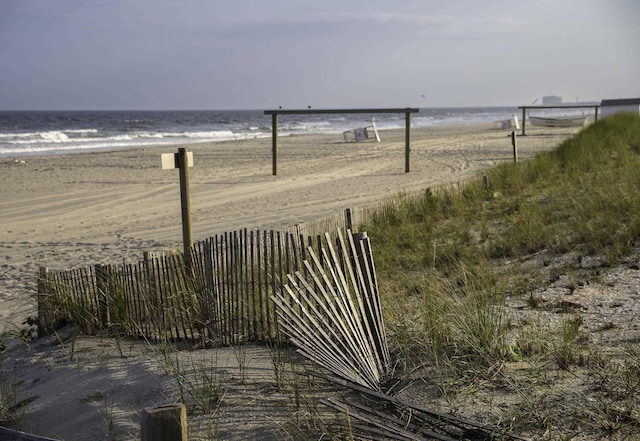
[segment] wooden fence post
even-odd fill
[[[411,123],[411,114],[408,110],[405,114],[405,173],[410,173],[410,145]]]
[[[273,113],[272,116],[272,175],[275,176],[277,175],[277,169],[278,137],[278,113]]]
[[[514,162],[518,162],[517,140],[517,136],[515,131],[512,131],[511,133],[511,137],[513,149],[513,154]]]
[[[47,278],[48,268],[44,267],[40,267],[38,272],[37,289],[37,300],[38,322],[38,337],[44,336],[47,331],[48,322],[47,324],[48,307],[46,307],[46,297],[48,296],[47,283]]]
[[[96,292],[97,296],[99,328],[102,329],[110,325],[110,317],[108,296],[111,295],[109,288],[109,282],[110,274],[108,265],[95,264],[94,269],[95,269],[96,287]]]
[[[352,217],[351,208],[346,208],[344,213],[345,217],[345,221],[346,229],[350,230],[354,230],[353,229]]]
[[[183,404],[172,404],[168,405],[143,409],[141,417],[141,441],[187,441],[187,432],[186,409]]]
[[[488,175],[482,175],[482,179],[483,187],[484,190],[489,190],[490,186],[489,183],[489,179]]]

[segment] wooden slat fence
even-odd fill
[[[376,216],[393,214],[397,207],[398,199],[389,199],[373,205],[351,209],[319,220],[298,225],[284,232],[243,230],[216,235],[193,245],[189,265],[180,254],[154,255],[148,252],[143,260],[132,264],[102,265],[65,271],[51,271],[41,267],[38,279],[38,303],[39,335],[46,334],[69,322],[75,324],[81,332],[89,334],[109,332],[152,340],[167,339],[207,345],[224,345],[247,341],[263,341],[281,337],[271,296],[282,294],[288,275],[305,270],[302,262],[307,259],[307,247],[320,251],[326,239],[323,234],[328,231],[354,231]],[[438,193],[445,194],[460,190],[460,183],[435,189]],[[428,189],[423,194],[430,195],[435,191]]]
[[[263,341],[281,337],[271,296],[282,292],[287,274],[305,270],[302,263],[307,257],[307,247],[321,248],[325,239],[321,236],[306,236],[292,232],[262,231],[249,231],[245,229],[214,236],[193,245],[189,264],[184,261],[181,253],[161,256],[147,255],[145,259],[134,264],[102,265],[66,271],[40,270],[38,299],[39,328],[42,333],[50,332],[65,323],[74,323],[82,333],[93,334],[109,332],[152,340],[169,339],[212,345],[224,345],[247,341]]]

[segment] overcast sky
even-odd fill
[[[0,110],[96,109],[252,109],[321,107],[409,107],[525,105],[546,95],[560,95],[566,101],[640,97],[640,0],[365,0],[0,0]]]

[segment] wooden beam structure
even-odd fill
[[[581,105],[542,105],[538,106],[534,105],[526,106],[518,106],[518,109],[522,109],[522,135],[525,136],[526,134],[526,113],[527,109],[561,109],[584,108],[594,108],[595,112],[595,121],[598,122],[598,116],[600,105],[586,104]]]
[[[419,113],[419,108],[366,108],[344,109],[310,109],[287,109],[267,110],[263,111],[265,115],[272,115],[272,175],[277,175],[278,117],[278,115],[294,115],[317,114],[370,114],[393,113],[405,113],[405,173],[410,171],[410,126],[411,113]]]

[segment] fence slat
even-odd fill
[[[252,341],[258,339],[258,331],[257,327],[258,323],[258,314],[256,293],[255,284],[255,272],[256,268],[255,253],[255,238],[254,231],[251,231],[249,237],[249,257],[250,277],[248,280],[250,284],[250,297],[252,330],[249,337]]]

